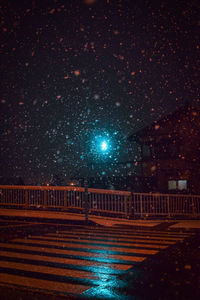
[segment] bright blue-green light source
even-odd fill
[[[91,138],[90,151],[93,157],[94,158],[100,161],[103,160],[108,159],[112,153],[113,149],[113,142],[110,136],[107,132],[103,131],[101,132],[94,132],[94,134]]]
[[[108,149],[108,145],[106,141],[103,141],[101,144],[101,149],[102,151],[106,151]]]

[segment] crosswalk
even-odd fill
[[[139,230],[116,228],[78,226],[68,227],[66,225],[65,230],[39,235],[33,235],[26,238],[15,238],[8,242],[0,242],[0,285],[16,286],[22,288],[49,293],[56,293],[56,295],[80,295],[89,298],[93,296],[97,298],[117,298],[117,289],[123,286],[123,281],[118,277],[131,269],[134,270],[134,266],[172,245],[185,239],[190,236],[190,233],[180,233],[152,230]]]

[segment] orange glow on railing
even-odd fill
[[[82,187],[72,186],[29,186],[5,185],[0,185],[0,189],[9,189],[28,190],[52,190],[65,191],[65,190],[69,191],[73,191],[84,192],[86,188]],[[88,188],[88,192],[90,193],[107,194],[116,195],[120,195],[131,196],[131,192],[126,191],[112,190],[100,189]]]

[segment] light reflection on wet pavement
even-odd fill
[[[184,240],[190,234],[178,234],[161,231],[145,230],[132,231],[120,228],[115,228],[77,227],[68,229],[66,225],[66,230],[39,235],[29,236],[26,238],[19,238],[13,239],[9,242],[4,242],[0,243],[0,280],[3,284],[14,285],[25,288],[34,289],[62,295],[72,294],[81,297],[89,298],[112,299],[125,299],[128,297],[119,291],[126,287],[126,282],[121,279],[122,275],[130,271],[134,271],[134,266],[154,255],[171,245]]]

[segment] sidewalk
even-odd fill
[[[85,221],[85,214],[70,213],[66,212],[48,211],[26,210],[10,209],[0,209],[0,216],[17,217],[32,218],[36,218],[60,220],[64,221],[64,220],[68,221],[72,220],[73,221]],[[89,220],[97,224],[104,226],[130,226],[147,227],[152,228],[162,223],[172,223],[168,220],[133,220],[100,216],[89,215]],[[180,228],[189,229],[200,229],[200,220],[172,220],[176,224],[169,225],[169,228],[176,229]]]

